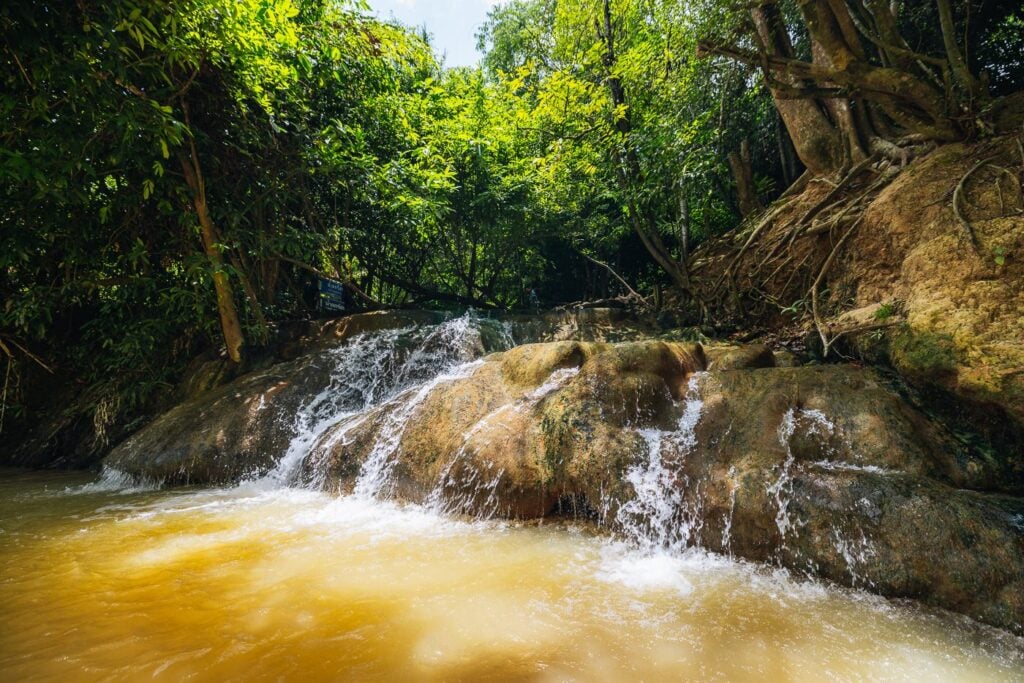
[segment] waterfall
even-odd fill
[[[483,354],[516,346],[518,330],[508,322],[481,318],[472,311],[437,324],[361,332],[333,348],[311,354],[303,371],[319,378],[319,390],[285,418],[292,437],[273,470],[242,483],[241,487],[265,491],[286,487],[325,488],[332,475],[332,457],[359,435],[372,440],[357,447],[364,456],[352,480],[352,494],[363,499],[389,499],[395,497],[397,480],[395,473],[403,437],[421,407],[439,387],[470,377],[483,363]],[[598,503],[601,524],[617,529],[633,546],[645,551],[679,551],[704,544],[710,479],[686,466],[698,444],[696,430],[705,409],[700,390],[703,372],[690,376],[684,396],[676,405],[679,417],[670,429],[634,426],[643,446],[638,460],[622,474],[626,493],[604,493]],[[485,518],[506,514],[501,486],[507,475],[501,463],[477,457],[478,449],[497,446],[482,440],[500,438],[529,412],[577,377],[580,367],[556,368],[541,384],[492,409],[467,428],[422,498],[425,507],[436,512]],[[829,443],[839,436],[836,427],[821,410],[790,407],[777,427],[777,439],[785,454],[780,465],[769,473],[764,488],[780,538],[779,553],[787,549],[787,540],[799,533],[802,522],[791,508],[796,471],[810,465],[825,471],[887,472],[879,467],[841,461]],[[864,581],[859,570],[875,550],[864,530],[832,528],[830,541],[855,584]],[[713,545],[730,554],[739,486],[737,469],[731,466],[720,525],[715,527]],[[100,481],[81,490],[159,488],[159,482],[138,482],[115,470],[105,470]],[[793,450],[796,436],[811,437],[820,443],[825,458],[799,464]],[[635,414],[645,414],[638,402]]]
[[[463,441],[458,451],[445,467],[437,483],[425,501],[425,506],[443,514],[471,514],[483,518],[494,517],[499,511],[496,490],[504,473],[502,469],[485,462],[472,467],[462,469],[457,472],[456,468],[466,464],[467,449],[473,437],[507,411],[518,412],[531,409],[546,397],[562,387],[579,373],[578,367],[556,369],[543,384],[512,403],[503,405],[485,415],[463,435]]]
[[[690,378],[681,416],[674,430],[642,429],[637,431],[646,443],[646,457],[627,471],[625,477],[636,495],[618,507],[615,522],[632,542],[649,549],[663,548],[681,550],[693,544],[703,524],[703,515],[698,502],[691,502],[686,495],[690,482],[683,470],[685,458],[697,444],[695,430],[701,416],[703,405],[699,392],[699,372]],[[699,501],[699,496],[692,496],[693,501]]]
[[[297,411],[293,427],[294,435],[286,452],[273,470],[253,483],[271,488],[295,484],[299,470],[315,445],[328,430],[345,421],[355,419],[375,407],[393,400],[401,400],[408,391],[421,398],[457,369],[483,355],[486,349],[481,333],[481,322],[472,310],[461,316],[432,326],[413,326],[396,329],[361,333],[340,346],[324,353],[316,362],[323,364],[328,380],[324,388]],[[372,494],[377,473],[367,472],[363,491]],[[507,344],[510,336],[503,327],[499,332],[499,343]],[[407,417],[416,406],[411,403],[399,412]],[[386,461],[385,447],[377,457]]]

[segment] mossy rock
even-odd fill
[[[940,334],[924,331],[915,331],[906,325],[891,333],[889,348],[893,366],[903,374],[915,380],[936,381],[956,373],[958,360],[955,343],[950,335]]]

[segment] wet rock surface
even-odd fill
[[[523,345],[488,355],[494,348],[515,343],[513,328],[449,320],[439,325],[394,327],[344,336],[343,343],[312,344],[299,358],[243,377],[172,410],[114,450],[105,464],[133,475],[173,483],[227,482],[270,472],[280,481],[421,503],[450,512],[488,517],[534,518],[567,513],[586,517],[643,545],[676,548],[695,546],[778,565],[891,596],[915,598],[1020,632],[1024,618],[1024,499],[995,493],[1002,473],[990,460],[972,455],[940,425],[919,412],[878,371],[847,365],[780,367],[767,347],[707,348],[698,344],[655,340],[622,342],[566,340]]]
[[[757,561],[773,563],[886,595],[920,599],[1000,626],[1020,630],[1024,611],[1024,500],[977,491],[993,478],[985,463],[963,454],[945,431],[912,408],[875,371],[849,366],[733,369],[700,373],[706,362],[700,345],[651,342],[615,345],[566,342],[522,347],[492,356],[465,375],[441,382],[426,395],[402,397],[326,434],[305,464],[307,479],[346,491],[358,490],[373,457],[388,465],[374,494],[437,504],[452,512],[526,518],[573,510],[644,543],[682,547],[695,545]]]
[[[274,355],[279,361],[237,377],[225,359],[197,359],[176,391],[182,402],[113,448],[103,463],[133,476],[170,485],[231,483],[248,476],[259,476],[273,469],[299,433],[325,414],[357,411],[401,386],[425,380],[448,364],[463,362],[525,341],[579,338],[597,340],[633,338],[651,334],[649,327],[619,309],[584,309],[492,317],[472,313],[461,316],[435,311],[381,311],[364,313],[326,321],[311,321],[284,334]],[[327,390],[331,394],[318,401],[315,397]]]
[[[326,381],[313,363],[298,361],[278,365],[269,370],[249,374],[229,384],[176,407],[117,446],[104,460],[105,465],[147,481],[164,483],[169,485],[223,483],[235,482],[247,476],[266,472],[287,449],[293,435],[293,417],[308,399],[325,385]]]

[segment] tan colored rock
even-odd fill
[[[708,369],[714,371],[725,371],[741,369],[766,368],[775,366],[775,356],[770,348],[764,344],[750,344],[735,346],[711,346],[706,349],[708,361]]]
[[[843,269],[837,269],[834,288],[855,286],[858,306],[893,298],[901,300],[907,323],[889,331],[889,356],[894,367],[918,387],[937,393],[935,407],[949,406],[958,399],[979,430],[1007,457],[1017,461],[1018,477],[1024,478],[1024,450],[1018,445],[1024,432],[1024,215],[1024,198],[998,168],[986,166],[973,173],[961,205],[979,241],[978,253],[974,251],[952,209],[950,196],[962,177],[979,160],[999,153],[1019,164],[1019,153],[1013,138],[1007,138],[985,150],[967,145],[948,145],[916,162],[873,201],[849,250],[858,256]]]
[[[255,475],[268,471],[285,451],[293,434],[290,421],[308,395],[325,383],[313,367],[300,360],[275,366],[269,370],[249,374],[221,388],[206,392],[198,398],[179,405],[121,443],[105,458],[104,464],[141,479],[173,485],[236,482],[248,475]]]
[[[623,470],[643,441],[623,426],[652,423],[671,426],[688,377],[705,364],[699,345],[653,341],[615,345],[569,342],[527,345],[490,357],[468,377],[438,384],[400,424],[401,436],[395,455],[398,492],[407,499],[423,500],[436,485],[447,486],[449,496],[473,496],[473,491],[453,492],[462,480],[474,486],[484,481],[495,481],[493,491],[483,492],[496,503],[491,513],[514,516],[539,517],[549,513],[561,496],[583,494],[596,501],[603,482],[620,480]],[[378,409],[354,428],[347,422],[339,425],[321,440],[330,447],[317,449],[307,463],[307,477],[314,478],[313,472],[327,470],[336,485],[351,485],[360,463],[390,426],[388,417],[405,409],[418,395],[412,390],[400,400]],[[451,471],[451,481],[441,481],[442,474]]]
[[[405,500],[438,502],[447,510],[474,515],[533,519],[568,508],[590,512],[602,525],[622,531],[653,522],[621,515],[637,506],[638,492],[629,481],[651,461],[651,443],[661,443],[658,504],[676,500],[660,533],[683,542],[759,561],[772,562],[892,596],[914,597],[1019,631],[1024,609],[1015,595],[1024,578],[1024,500],[975,492],[1000,477],[990,463],[970,458],[942,429],[914,409],[876,372],[850,366],[744,369],[698,372],[705,362],[700,346],[651,341],[616,345],[568,343],[531,345],[489,357],[467,376],[440,383],[416,404],[407,397],[379,409],[356,426],[341,424],[309,467],[343,490],[353,485],[368,454],[385,442],[389,416],[403,414],[399,432],[391,432],[394,488],[387,493]],[[691,434],[679,420],[697,407],[700,415]]]
[[[940,426],[913,408],[878,372],[853,366],[774,367],[703,371],[708,361],[700,345],[650,340],[618,344],[566,342],[527,345],[496,354],[415,387],[366,412],[354,414],[323,433],[302,467],[305,481],[343,492],[366,483],[371,461],[380,465],[379,496],[432,503],[455,513],[525,519],[573,510],[612,530],[776,564],[889,595],[916,598],[1016,631],[1024,630],[1024,498],[980,492],[999,488],[1006,475],[1003,462],[970,454]],[[324,385],[313,356],[248,375],[166,414],[114,451],[106,463],[132,474],[179,483],[229,482],[253,471],[266,471],[288,446],[296,406]],[[732,350],[756,358],[764,351]]]

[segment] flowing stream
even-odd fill
[[[695,551],[647,551],[573,528],[460,520],[417,507],[297,489],[122,492],[83,489],[84,475],[0,474],[0,680],[328,680],[808,680],[1020,680],[1024,675],[1021,640],[963,619],[787,577],[784,573]]]
[[[778,569],[736,561],[691,547],[701,524],[701,510],[680,498],[672,464],[687,457],[703,405],[692,381],[674,431],[641,430],[650,453],[626,475],[637,496],[616,511],[624,540],[595,534],[589,526],[566,523],[522,524],[466,518],[464,498],[445,498],[447,470],[423,507],[390,501],[392,457],[407,418],[434,387],[471,373],[483,352],[514,343],[508,329],[491,329],[488,343],[471,315],[435,326],[364,334],[321,357],[331,379],[295,414],[292,443],[274,470],[231,489],[162,490],[106,470],[98,482],[83,474],[0,472],[0,680],[428,680],[757,680],[1024,680],[1024,640],[958,616],[796,578]],[[322,492],[312,459],[324,439],[340,439],[368,410],[391,401],[395,404],[349,496]],[[525,409],[572,378],[575,370],[566,368],[510,409]],[[785,468],[771,492],[779,507],[778,524],[794,534],[786,505],[789,486]],[[827,429],[826,416],[796,413],[781,429]],[[859,540],[836,537],[852,556],[864,551]]]

